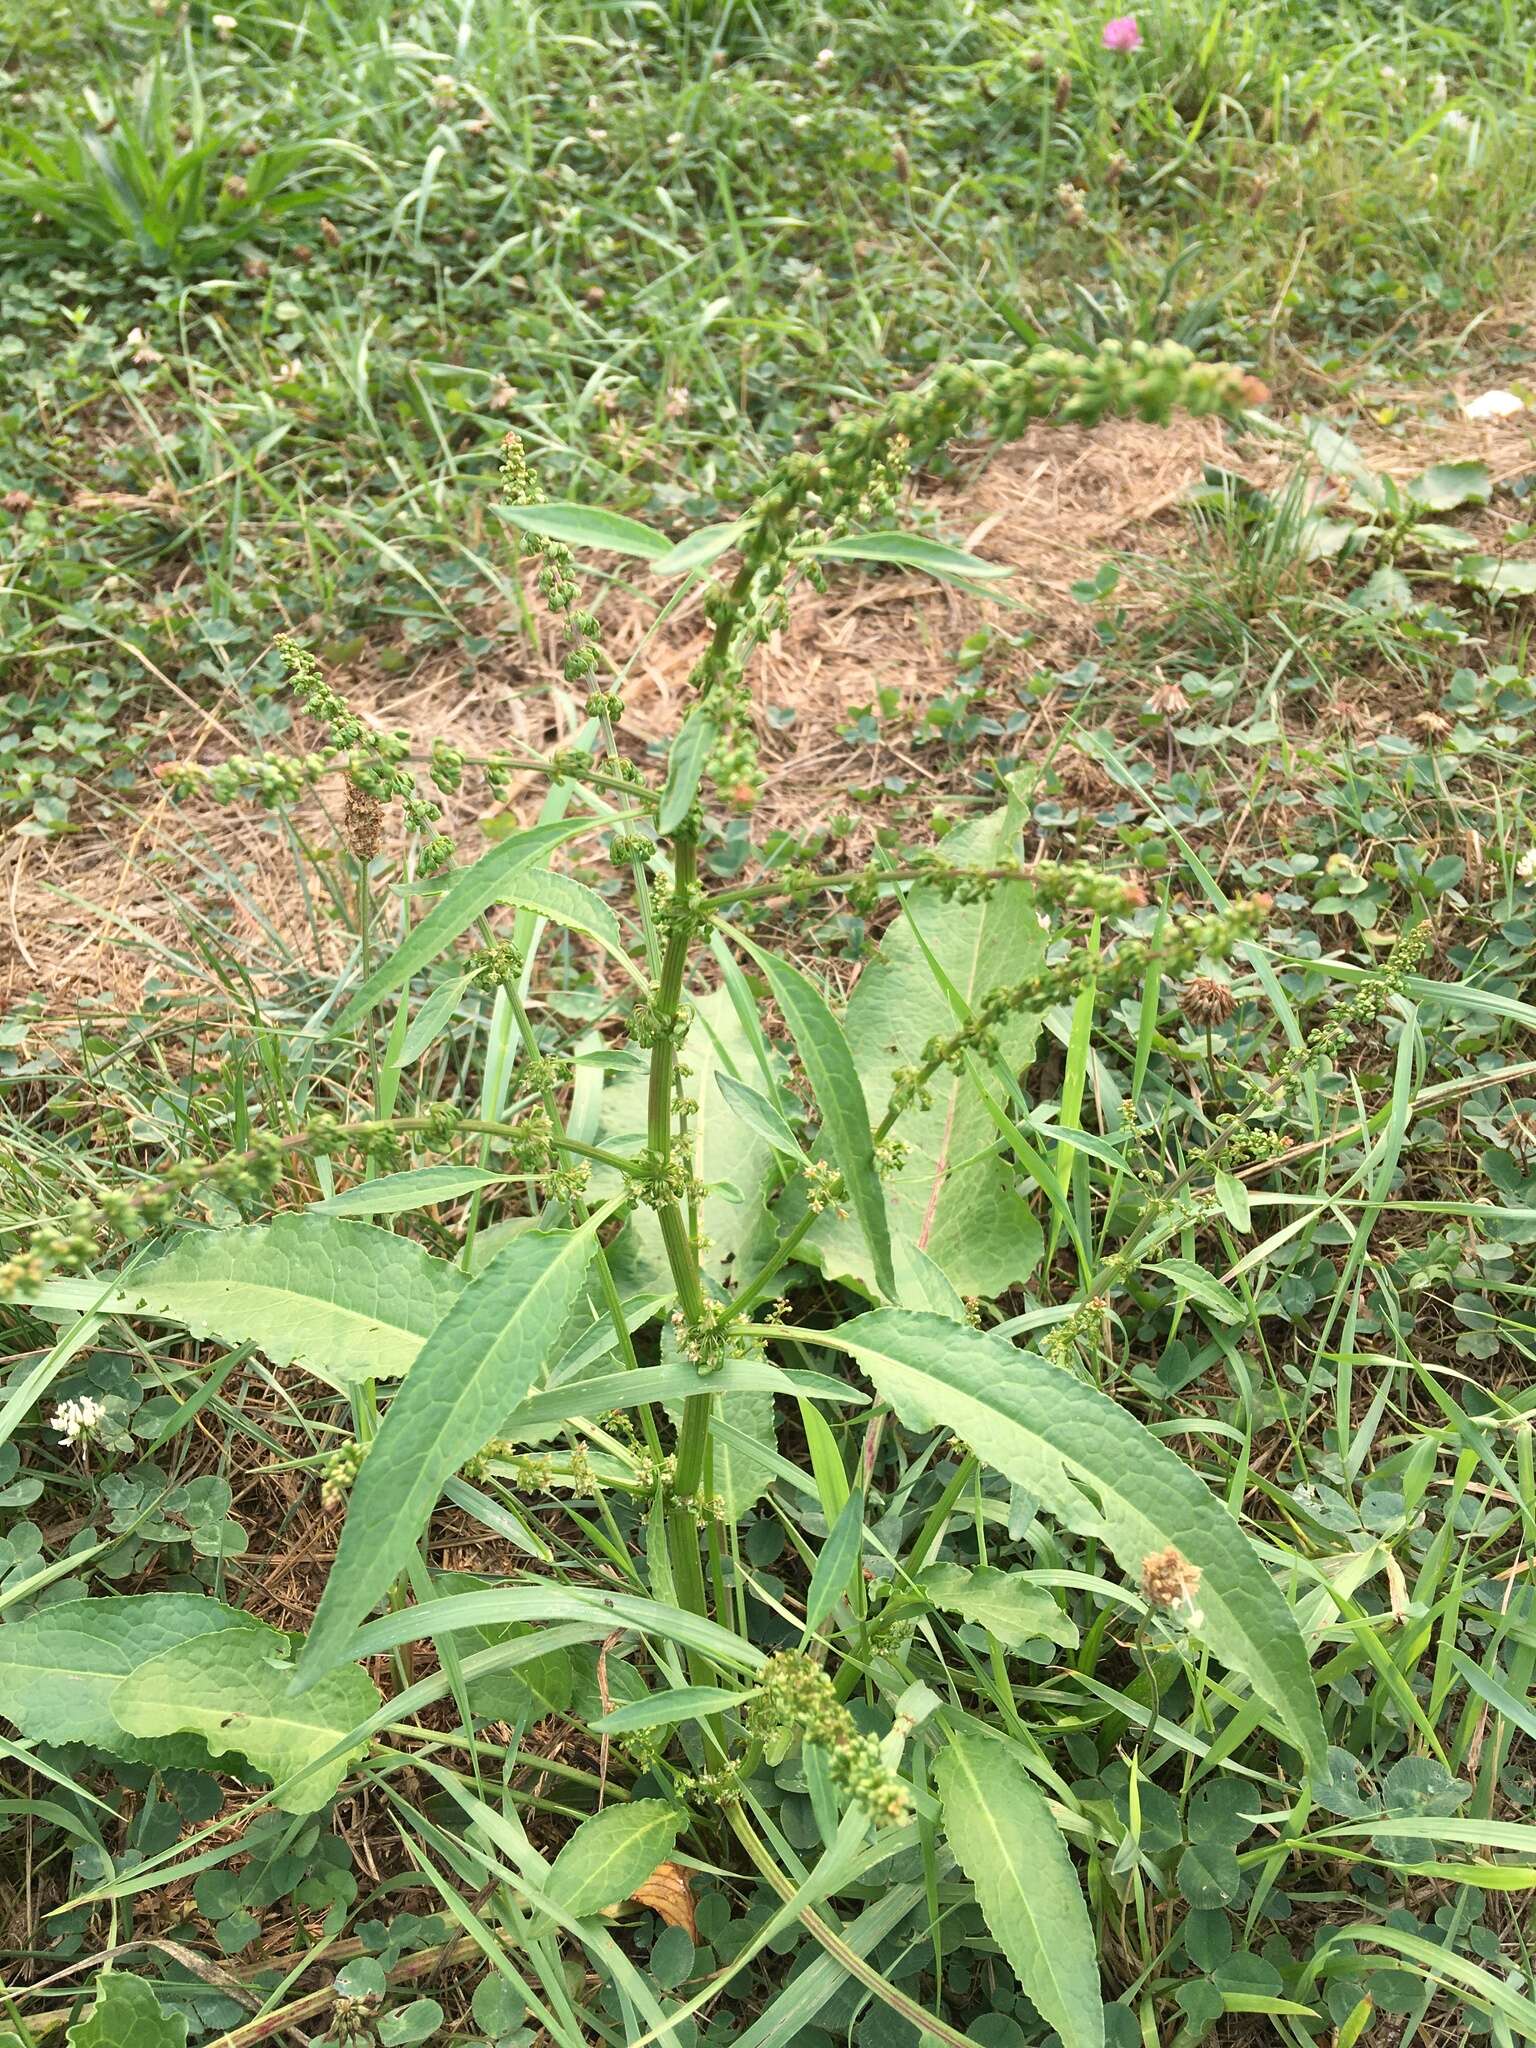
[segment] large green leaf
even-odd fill
[[[143,1739],[195,1733],[214,1756],[235,1753],[275,1781],[274,1804],[282,1810],[302,1814],[323,1806],[335,1792],[361,1743],[319,1765],[319,1761],[366,1721],[379,1705],[379,1693],[366,1674],[352,1666],[329,1672],[300,1699],[290,1696],[294,1669],[286,1654],[286,1639],[274,1630],[249,1625],[191,1638],[136,1666],[113,1690],[110,1710],[126,1731]],[[286,1782],[302,1772],[298,1782],[285,1788]]]
[[[684,1813],[662,1800],[648,1799],[611,1807],[581,1823],[556,1857],[550,1869],[547,1890],[552,1902],[576,1918],[626,1901],[668,1855],[683,1825]]]
[[[972,1882],[985,1920],[1032,2004],[1060,2036],[1064,2048],[1103,2048],[1105,2030],[1095,1941],[1076,1873],[1047,1803],[1016,1756],[998,1739],[969,1732],[952,1737],[935,1762],[935,1778],[943,1804],[945,1834],[960,1866]]]
[[[1433,464],[1404,487],[1407,495],[1415,505],[1434,511],[1452,510],[1469,503],[1486,505],[1491,493],[1491,477],[1486,465],[1478,460]]]
[[[560,844],[590,827],[591,819],[581,817],[541,823],[511,835],[471,865],[455,873],[424,918],[412,927],[400,947],[370,973],[331,1027],[334,1036],[353,1030],[377,1005],[443,954],[487,910],[500,899],[517,870],[544,861]]]
[[[700,1229],[708,1241],[701,1260],[706,1276],[717,1284],[743,1277],[765,1259],[775,1240],[776,1226],[766,1200],[773,1183],[773,1149],[762,1132],[739,1117],[716,1083],[721,1074],[743,1079],[754,1070],[752,1052],[726,990],[720,989],[698,1000],[683,1055],[690,1070],[688,1092],[700,1107],[691,1124],[693,1169],[708,1190],[700,1204]],[[619,1285],[633,1293],[670,1293],[673,1284],[654,1211],[642,1206],[633,1213],[610,1257]],[[634,1151],[644,1145],[648,1077],[643,1068],[609,1077],[602,1098],[600,1142],[612,1149]],[[605,1196],[618,1188],[617,1175],[599,1168],[592,1177],[594,1190]]]
[[[256,1632],[262,1626],[211,1598],[199,1594],[153,1593],[74,1600],[43,1606],[21,1620],[0,1628],[0,1712],[30,1739],[56,1743],[83,1743],[135,1761],[166,1761],[194,1766],[205,1759],[200,1745],[180,1744],[169,1755],[165,1744],[140,1742],[125,1731],[109,1704],[118,1684],[141,1664],[197,1638],[245,1626]]]
[[[978,903],[947,902],[936,889],[917,887],[852,991],[843,1025],[872,1112],[878,1119],[890,1098],[897,1068],[915,1063],[929,1038],[949,1033],[996,986],[1020,980],[1041,962],[1045,937],[1028,883],[1004,883]],[[930,1081],[931,1107],[911,1107],[898,1118],[891,1133],[909,1148],[904,1163],[885,1178],[885,1197],[893,1238],[927,1252],[960,1294],[993,1298],[1027,1278],[1041,1257],[1042,1236],[1027,1204],[1014,1190],[1014,1175],[997,1150],[997,1131],[969,1076],[941,1070]],[[1003,810],[952,833],[945,841],[945,857],[965,865],[1000,866],[1018,859],[1019,812]],[[872,1265],[854,1222],[826,1211],[806,1247],[831,1276],[872,1288]],[[1014,1013],[1000,1028],[999,1058],[1014,1072],[1033,1057],[1039,1019]],[[898,1298],[907,1306],[924,1305],[905,1291]]]
[[[849,1207],[861,1233],[875,1287],[881,1296],[893,1300],[896,1292],[885,1195],[874,1158],[870,1112],[855,1057],[842,1027],[813,983],[795,967],[735,935],[764,972],[811,1085],[821,1121],[825,1146],[845,1185]]]
[[[871,1311],[828,1336],[854,1358],[900,1415],[915,1427],[930,1428],[936,1419],[1071,1528],[1103,1543],[1133,1580],[1147,1557],[1173,1545],[1201,1571],[1199,1635],[1270,1704],[1313,1766],[1323,1767],[1327,1747],[1303,1639],[1288,1605],[1230,1512],[1177,1456],[1111,1399],[1073,1374],[1019,1350],[1007,1341],[936,1316],[899,1311]]]
[[[341,1543],[300,1664],[306,1683],[336,1662],[352,1626],[370,1610],[412,1554],[448,1478],[493,1436],[547,1366],[577,1296],[596,1241],[591,1224],[571,1233],[529,1232],[514,1240],[464,1291],[433,1334],[387,1412],[354,1484]]]
[[[103,1280],[71,1279],[47,1281],[24,1297],[41,1310],[82,1313],[93,1308],[180,1324],[196,1337],[255,1344],[275,1365],[301,1365],[332,1386],[402,1375],[467,1284],[456,1268],[411,1241],[362,1222],[310,1212],[280,1215],[268,1224],[177,1235],[163,1253],[138,1265],[129,1281],[102,1300]]]
[[[570,546],[594,549],[657,561],[673,554],[673,545],[667,538],[628,516],[603,509],[575,503],[548,502],[534,505],[501,507],[504,517],[522,530],[561,541]]]
[[[150,1980],[115,1969],[96,1980],[93,2002],[83,2017],[68,2028],[66,2036],[68,2048],[185,2048],[188,2026],[185,2015],[161,2007]]]

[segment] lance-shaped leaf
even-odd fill
[[[267,1224],[177,1235],[164,1252],[137,1265],[128,1281],[102,1299],[104,1280],[72,1278],[46,1282],[23,1297],[38,1308],[76,1314],[94,1308],[180,1324],[195,1337],[254,1344],[275,1365],[300,1365],[333,1386],[400,1375],[410,1367],[426,1338],[453,1306],[467,1283],[456,1268],[413,1242],[363,1222],[310,1212],[283,1214]]]
[[[1049,1807],[1022,1764],[1001,1740],[978,1734],[954,1735],[935,1761],[935,1778],[943,1804],[945,1834],[960,1866],[972,1882],[986,1922],[1033,2005],[1060,2036],[1064,2048],[1103,2048],[1105,2030],[1095,1941],[1076,1873]]]
[[[455,874],[425,917],[412,927],[399,948],[372,971],[331,1027],[332,1035],[340,1036],[354,1029],[376,1006],[447,950],[480,916],[502,897],[506,885],[519,869],[542,861],[566,840],[590,828],[591,821],[584,817],[535,825],[510,836],[471,865]]]
[[[286,1639],[273,1629],[246,1626],[194,1637],[136,1666],[111,1694],[111,1712],[130,1735],[151,1738],[195,1733],[214,1756],[236,1753],[275,1781],[274,1804],[285,1812],[306,1813],[325,1805],[339,1786],[351,1759],[365,1745],[346,1742],[379,1706],[379,1693],[366,1674],[352,1666],[328,1673],[299,1700],[291,1696],[293,1668],[286,1655]]]
[[[533,505],[500,507],[504,516],[521,530],[563,542],[570,546],[594,549],[658,562],[674,553],[671,541],[626,515],[577,503],[550,502]]]
[[[399,1572],[428,1523],[446,1480],[493,1436],[535,1383],[553,1354],[578,1294],[596,1239],[590,1223],[571,1233],[529,1232],[514,1240],[464,1291],[423,1348],[412,1373],[389,1408],[354,1484],[341,1543],[300,1666],[306,1684],[339,1660],[352,1626],[365,1616]]]
[[[738,940],[762,969],[810,1081],[832,1160],[842,1177],[851,1208],[862,1233],[878,1291],[889,1300],[896,1293],[884,1190],[875,1163],[870,1117],[857,1066],[843,1030],[819,991],[802,972],[736,934]]]
[[[1313,1767],[1323,1768],[1327,1747],[1303,1638],[1286,1601],[1231,1513],[1181,1460],[1114,1401],[1075,1375],[1019,1350],[1005,1340],[931,1315],[881,1309],[857,1318],[833,1334],[897,1411],[914,1426],[931,1428],[936,1419],[1072,1529],[1101,1541],[1134,1580],[1146,1558],[1173,1545],[1200,1571],[1198,1634],[1269,1703]]]

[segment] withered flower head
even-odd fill
[[[1198,975],[1193,977],[1184,984],[1179,1000],[1179,1005],[1183,1013],[1191,1022],[1201,1026],[1219,1025],[1227,1020],[1237,1008],[1237,998],[1228,984],[1211,976]]]
[[[1193,1606],[1201,1580],[1201,1572],[1171,1544],[1163,1551],[1149,1555],[1143,1559],[1140,1590],[1148,1605],[1157,1610],[1167,1612],[1181,1605]]]
[[[369,861],[377,855],[382,845],[385,808],[378,798],[349,779],[346,785],[346,799],[343,823],[343,836],[350,851],[360,861]]]

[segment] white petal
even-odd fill
[[[1474,420],[1494,420],[1508,418],[1524,410],[1524,401],[1513,392],[1503,388],[1494,388],[1465,403],[1463,409],[1465,416]]]

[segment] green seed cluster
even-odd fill
[[[163,1227],[174,1215],[179,1199],[187,1193],[218,1193],[244,1210],[268,1208],[284,1178],[300,1157],[352,1149],[383,1170],[398,1168],[404,1156],[402,1129],[387,1119],[347,1122],[330,1112],[319,1112],[302,1130],[289,1134],[257,1132],[246,1150],[211,1161],[185,1159],[173,1162],[135,1189],[110,1189],[94,1201],[73,1201],[60,1216],[34,1229],[23,1248],[0,1265],[0,1302],[40,1285],[50,1272],[77,1273],[96,1257],[103,1234],[133,1242]],[[551,1175],[557,1166],[556,1132],[548,1115],[539,1109],[497,1131],[497,1139],[513,1163],[532,1175]],[[464,1112],[451,1102],[434,1103],[421,1117],[409,1120],[409,1132],[424,1151],[447,1151],[455,1143],[466,1121]]]
[[[758,1675],[760,1695],[750,1708],[753,1733],[769,1740],[797,1735],[827,1751],[833,1780],[865,1809],[878,1824],[904,1821],[912,1810],[909,1789],[884,1761],[877,1738],[860,1732],[825,1672],[801,1651],[787,1651],[770,1656]]]
[[[500,941],[479,949],[469,956],[469,976],[475,987],[487,993],[495,993],[498,988],[515,983],[524,963],[523,951],[509,941]]]
[[[626,1200],[655,1209],[701,1196],[706,1190],[694,1175],[688,1156],[675,1151],[662,1155],[648,1149],[635,1159],[623,1182]]]
[[[1289,1104],[1305,1074],[1315,1066],[1332,1061],[1348,1050],[1394,997],[1402,992],[1406,980],[1426,954],[1433,936],[1430,925],[1422,923],[1399,936],[1379,971],[1360,983],[1352,996],[1339,1006],[1326,1023],[1314,1029],[1299,1047],[1293,1048],[1264,1082],[1249,1080],[1256,1107],[1271,1108]]]
[[[830,1162],[823,1160],[810,1160],[804,1170],[807,1206],[817,1215],[831,1208],[839,1217],[846,1214],[847,1189],[843,1176]]]
[[[637,999],[625,1020],[627,1035],[633,1043],[643,1048],[650,1048],[664,1040],[671,1040],[675,1046],[682,1043],[692,1023],[692,1007],[685,1002],[679,1002],[675,1009],[668,1008],[662,1000],[660,988],[654,985],[647,994]]]
[[[681,1310],[675,1310],[670,1320],[679,1351],[703,1374],[719,1371],[731,1356],[746,1356],[751,1342],[737,1329],[732,1304],[706,1299],[696,1319],[690,1321]]]
[[[186,761],[167,762],[157,770],[157,780],[178,800],[203,792],[221,804],[253,800],[270,810],[296,801],[346,759],[345,749],[330,748],[295,756],[255,756],[236,754],[213,766]]]
[[[890,1107],[881,1129],[887,1128],[906,1107],[931,1101],[926,1083],[941,1067],[961,1071],[968,1056],[988,1060],[999,1050],[1001,1029],[1011,1015],[1037,1012],[1072,999],[1091,982],[1099,1000],[1110,1003],[1137,987],[1154,968],[1174,976],[1185,973],[1203,957],[1223,957],[1258,931],[1271,904],[1267,896],[1236,902],[1225,911],[1210,916],[1171,921],[1162,933],[1147,939],[1126,939],[1107,960],[1096,961],[1078,950],[1059,963],[1044,965],[1019,981],[993,990],[955,1032],[928,1040],[916,1065],[897,1069]]]
[[[464,1478],[472,1483],[482,1483],[495,1465],[510,1466],[510,1481],[518,1491],[549,1493],[559,1488],[583,1497],[594,1495],[598,1487],[586,1445],[575,1443],[559,1465],[550,1454],[532,1456],[521,1453],[510,1439],[493,1438],[461,1468]]]
[[[442,806],[419,792],[415,777],[405,763],[410,741],[406,733],[381,733],[365,725],[326,678],[316,658],[289,635],[279,635],[275,643],[292,689],[305,710],[325,728],[328,748],[347,755],[349,780],[384,805],[399,798],[408,829],[424,836],[418,855],[418,872],[431,873],[444,866],[453,854],[452,840],[435,828],[442,815]]]
[[[717,788],[727,798],[749,803],[761,783],[744,677],[750,655],[787,618],[783,589],[793,569],[808,565],[807,549],[887,515],[903,475],[961,432],[979,428],[994,440],[1016,439],[1032,421],[1048,417],[1087,425],[1112,412],[1162,422],[1179,406],[1194,413],[1236,412],[1255,401],[1262,389],[1233,366],[1198,363],[1187,349],[1172,343],[1109,342],[1093,357],[1042,347],[1012,362],[947,365],[917,391],[900,395],[872,417],[841,419],[816,451],[795,453],[782,461],[746,516],[738,574],[729,589],[717,588],[706,602],[714,637],[690,678],[708,708],[718,736],[708,767]]]
[[[321,1466],[321,1504],[329,1512],[344,1504],[361,1468],[369,1446],[358,1440],[350,1440],[328,1456]]]
[[[590,685],[603,660],[600,652],[601,626],[597,617],[579,604],[581,594],[573,554],[567,545],[551,537],[518,531],[519,553],[538,558],[537,586],[549,610],[563,620],[568,645],[562,663],[563,678],[570,683]],[[501,469],[502,500],[513,507],[537,505],[543,496],[520,437],[514,432],[505,436]],[[623,699],[614,691],[590,687],[586,714],[613,725],[623,716]]]

